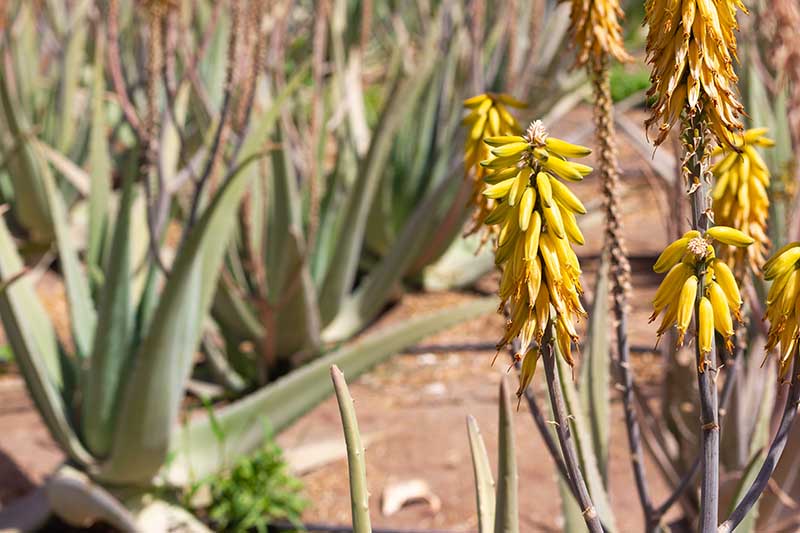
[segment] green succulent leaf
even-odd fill
[[[31,280],[23,275],[0,291],[0,315],[8,341],[12,348],[16,362],[26,382],[28,390],[40,414],[54,439],[74,462],[85,467],[92,465],[94,460],[81,442],[72,424],[71,407],[65,402],[66,384],[63,366],[71,361],[61,356],[60,349],[52,323],[37,296]],[[19,276],[24,267],[4,220],[0,216],[0,279],[6,280]]]
[[[513,422],[513,414],[507,380],[502,379],[500,386],[499,410],[498,453],[498,475],[494,527],[494,533],[518,533],[519,529],[518,494],[518,480]]]
[[[580,395],[581,405],[584,413],[589,413],[588,422],[599,469],[605,486],[608,482],[608,463],[611,420],[610,415],[610,367],[611,363],[609,341],[610,329],[608,300],[609,292],[609,261],[608,254],[603,254],[599,268],[596,274],[595,293],[589,317],[586,336],[588,343],[584,349],[580,380]]]
[[[183,246],[179,251],[147,330],[144,334],[127,380],[121,392],[119,408],[110,457],[103,467],[102,476],[109,481],[124,483],[147,483],[155,476],[166,460],[173,428],[176,423],[186,384],[201,337],[203,325],[211,303],[225,250],[234,226],[239,203],[247,187],[249,175],[240,171],[228,179],[191,231]]]
[[[467,426],[475,483],[478,518],[478,527],[479,533],[490,533],[494,532],[495,502],[495,484],[487,451],[476,420],[473,416],[467,415]]]

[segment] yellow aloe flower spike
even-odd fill
[[[767,303],[766,316],[770,323],[766,347],[767,354],[776,347],[780,347],[779,356],[780,376],[784,377],[791,364],[792,356],[800,336],[800,331],[798,327],[800,316],[800,253],[800,243],[795,242],[782,248],[767,262],[771,269],[769,275],[765,271],[765,278],[774,280]],[[773,289],[777,287],[777,294],[773,294]]]
[[[557,160],[581,178],[592,169],[563,159],[564,154],[589,155],[590,149],[549,137],[542,123],[536,120],[522,135],[495,135],[484,140],[489,148],[487,159],[477,164],[492,167],[495,173],[503,173],[505,179],[495,182],[488,180],[482,195],[491,199],[496,203],[485,219],[485,223],[496,229],[495,262],[503,272],[500,286],[501,310],[507,307],[510,318],[505,334],[498,344],[498,349],[518,337],[520,342],[518,354],[523,360],[519,396],[532,378],[539,352],[529,346],[533,340],[540,342],[546,329],[554,326],[556,343],[568,364],[573,365],[571,344],[578,341],[575,323],[585,312],[580,301],[582,290],[579,278],[581,269],[571,243],[583,240],[575,216],[586,212],[583,205],[547,164],[550,160]],[[470,105],[482,105],[477,100]]]
[[[711,169],[715,177],[715,184],[712,195],[715,223],[738,229],[754,239],[755,245],[744,250],[733,247],[726,247],[721,250],[721,257],[736,271],[740,278],[744,275],[744,268],[748,262],[753,271],[758,272],[764,263],[766,251],[770,248],[770,241],[767,235],[767,224],[770,202],[767,192],[771,179],[769,170],[755,147],[757,146],[768,147],[774,145],[774,141],[764,136],[767,131],[765,127],[746,130],[743,134],[729,134],[729,144],[719,146],[715,151],[718,160]]]
[[[706,306],[701,300],[707,300],[708,308],[703,316],[698,315],[699,343],[703,355],[709,353],[714,329],[724,338],[726,349],[730,352],[733,348],[732,338],[734,334],[733,318],[741,322],[741,299],[740,292],[732,272],[726,263],[716,257],[709,240],[716,239],[725,242],[735,242],[745,246],[749,238],[730,228],[713,227],[702,237],[698,231],[691,231],[667,246],[658,259],[654,268],[658,273],[669,270],[656,292],[653,302],[653,312],[650,317],[651,323],[662,313],[665,313],[656,335],[660,338],[673,324],[678,326],[678,344],[682,345],[694,312],[698,290],[702,288],[700,305]],[[800,244],[798,250],[798,260],[800,260]]]
[[[737,94],[737,76],[734,70],[734,62],[737,58],[735,33],[738,29],[736,14],[738,9],[744,10],[744,6],[737,0],[647,0],[645,6],[645,19],[649,29],[646,48],[648,61],[652,66],[650,96],[655,99],[650,118],[646,122],[647,128],[657,127],[656,145],[662,144],[684,109],[692,116],[701,111],[705,114],[710,129],[721,143],[729,143],[729,134],[742,130],[741,115],[744,109]]]
[[[520,135],[523,131],[518,123],[507,107],[525,107],[525,104],[507,95],[492,93],[484,93],[468,99],[462,102],[468,113],[463,122],[468,132],[464,148],[464,158],[465,178],[473,180],[474,186],[471,201],[476,207],[467,234],[472,234],[484,227],[484,221],[495,206],[495,197],[483,193],[484,181],[502,182],[505,176],[497,176],[502,173],[497,171],[498,163],[489,163],[496,158],[501,161],[507,157],[513,157],[515,152],[525,150],[525,141]],[[487,142],[494,138],[497,142]],[[481,165],[482,160],[488,164]]]

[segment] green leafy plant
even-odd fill
[[[301,528],[300,516],[309,503],[302,496],[302,483],[289,472],[280,448],[271,438],[267,438],[261,447],[248,456],[241,459],[229,469],[194,485],[190,491],[189,498],[200,492],[207,491],[209,504],[201,510],[213,524],[216,530],[235,532],[256,531],[265,533],[270,523],[276,520],[291,522]]]

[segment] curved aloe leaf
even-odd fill
[[[425,57],[412,76],[396,82],[389,95],[366,154],[360,163],[357,181],[353,186],[344,210],[346,217],[341,226],[337,247],[331,259],[330,265],[320,291],[320,309],[323,325],[330,323],[336,316],[355,281],[370,208],[385,170],[386,164],[390,154],[392,140],[410,106],[429,79],[436,61],[437,47],[430,42]],[[439,35],[437,30],[432,34]]]
[[[89,189],[89,236],[86,245],[86,262],[95,268],[102,268],[100,259],[105,235],[108,212],[108,200],[111,195],[111,162],[106,125],[105,92],[105,76],[103,59],[105,58],[105,31],[99,25],[95,35],[95,49],[92,85],[92,125],[89,134],[89,173],[91,185]]]
[[[90,292],[89,285],[73,241],[64,201],[57,187],[53,176],[48,167],[42,166],[42,177],[48,210],[52,218],[54,234],[65,285],[70,317],[70,324],[75,343],[76,351],[79,357],[88,357],[92,350],[93,337],[96,323],[96,313]]]
[[[273,170],[269,196],[268,217],[266,221],[266,270],[269,274],[269,285],[271,305],[277,306],[275,331],[266,331],[276,338],[267,341],[274,343],[276,354],[290,354],[306,349],[317,352],[320,344],[320,322],[316,292],[310,272],[306,249],[306,243],[302,233],[302,205],[293,164],[290,160],[290,150],[273,153]],[[282,142],[282,128],[276,127],[276,142]],[[270,366],[275,361],[266,361]]]
[[[130,236],[131,210],[134,200],[134,176],[129,175],[124,186],[108,262],[105,272],[105,281],[100,290],[99,303],[99,316],[89,366],[90,370],[86,373],[84,399],[82,405],[82,421],[83,435],[87,445],[96,456],[104,457],[109,452],[116,412],[115,407],[124,370],[128,363],[134,324],[134,314],[131,299],[131,280],[132,276]]]
[[[51,434],[71,459],[82,465],[92,465],[93,459],[83,446],[71,424],[69,409],[63,398],[65,381],[62,369],[63,360],[60,356],[56,335],[48,316],[38,299],[31,280],[23,277],[0,290],[0,314],[5,332],[31,396]],[[0,278],[6,280],[18,275],[24,267],[4,220],[0,216]]]
[[[506,379],[502,379],[500,384],[498,444],[498,475],[494,529],[494,533],[517,533],[519,529],[518,496],[518,480],[513,422],[513,413]]]
[[[119,412],[109,459],[103,466],[101,476],[108,481],[124,483],[148,483],[164,464],[170,444],[169,440],[183,399],[184,389],[201,336],[203,324],[211,303],[224,253],[235,223],[238,206],[248,183],[249,174],[240,172],[231,177],[220,190],[191,232],[177,256],[152,319],[133,362],[129,378],[120,394]]]
[[[343,374],[336,365],[332,365],[330,371],[332,381],[339,408],[346,443],[348,464],[351,503],[352,525],[354,533],[368,533],[372,532],[369,513],[369,493],[367,483],[366,471],[365,450],[362,444],[353,400]]]
[[[4,125],[14,140],[14,146],[4,156],[9,177],[13,185],[14,195],[13,213],[24,227],[30,231],[32,239],[36,241],[47,242],[53,237],[53,223],[48,215],[46,194],[42,177],[43,168],[47,165],[37,153],[30,138],[31,128],[16,102],[12,102],[11,96],[10,79],[6,76],[0,76],[0,101],[2,105]]]
[[[228,438],[224,447],[215,442],[211,421],[208,416],[193,418],[191,422],[177,430],[172,440],[171,454],[173,459],[163,472],[170,484],[181,485],[214,473],[240,456],[257,448],[265,438],[260,420],[264,419],[274,431],[280,432],[302,415],[320,403],[331,394],[328,371],[330,365],[335,364],[354,379],[376,364],[427,336],[461,322],[493,311],[497,304],[496,298],[490,297],[415,318],[365,337],[313,361],[238,401],[219,409],[214,417]]]
[[[82,71],[88,27],[83,21],[90,2],[79,2],[73,9],[73,15],[67,35],[60,71],[58,93],[58,114],[54,116],[57,126],[56,142],[58,150],[66,154],[72,145],[75,136],[77,120],[76,111],[77,93]]]
[[[417,209],[387,253],[353,293],[343,299],[335,318],[323,331],[323,341],[334,342],[348,338],[359,331],[375,318],[386,303],[395,286],[402,278],[416,257],[421,248],[425,245],[439,220],[434,215],[435,208],[440,202],[441,194],[451,185],[445,180],[437,188]]]
[[[596,274],[595,293],[588,322],[586,337],[588,341],[584,354],[580,380],[580,400],[584,413],[592,413],[588,418],[593,446],[604,485],[607,485],[610,431],[610,359],[609,336],[610,331],[608,302],[609,290],[609,263],[607,254],[603,254],[599,268]]]
[[[582,531],[586,529],[586,525],[582,511],[575,498],[569,486],[568,482],[562,476],[558,476],[558,486],[561,504],[563,524],[562,531]]]
[[[475,483],[478,517],[479,533],[491,533],[494,527],[495,505],[495,484],[492,474],[491,467],[485,445],[476,420],[473,416],[467,415],[467,426]]]

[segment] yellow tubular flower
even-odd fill
[[[714,330],[720,333],[724,340],[726,349],[730,352],[733,347],[732,338],[734,333],[733,318],[740,321],[741,296],[733,274],[727,265],[716,257],[712,243],[715,239],[721,243],[739,247],[749,246],[754,241],[736,229],[716,225],[703,235],[693,230],[667,246],[654,265],[655,272],[668,271],[657,291],[653,301],[653,312],[649,319],[651,323],[663,312],[664,316],[657,332],[658,339],[675,324],[678,330],[678,346],[682,345],[694,312],[698,289],[702,288],[701,305],[706,307],[698,317],[698,341],[703,355],[709,353]]]
[[[489,148],[489,156],[479,164],[487,170],[483,194],[494,201],[492,209],[485,217],[485,223],[497,229],[495,261],[502,271],[500,287],[501,309],[508,305],[510,317],[505,334],[498,344],[498,350],[519,336],[520,346],[517,357],[523,359],[518,396],[522,394],[532,378],[536,362],[528,359],[538,357],[538,351],[530,349],[532,342],[541,343],[546,328],[554,326],[556,342],[562,355],[569,364],[573,365],[571,345],[579,341],[574,322],[586,314],[581,304],[580,266],[572,245],[582,243],[583,238],[576,224],[576,216],[586,212],[585,207],[560,179],[578,180],[591,171],[590,167],[569,161],[565,157],[587,155],[590,149],[549,137],[541,121],[535,121],[524,134],[488,137],[484,142]]]
[[[715,221],[720,224],[736,228],[749,235],[755,239],[755,245],[744,249],[732,247],[726,247],[721,250],[721,256],[742,277],[746,260],[754,271],[758,272],[763,264],[770,242],[766,232],[769,204],[768,190],[770,183],[770,174],[766,164],[755,147],[774,147],[774,141],[765,137],[766,128],[749,129],[743,134],[729,134],[729,143],[716,148],[712,154],[717,160],[712,169],[716,179],[712,195]]]
[[[521,127],[508,108],[524,108],[525,104],[505,94],[487,93],[475,96],[464,101],[464,106],[470,113],[462,120],[468,132],[465,144],[465,154],[464,158],[465,176],[473,180],[474,186],[471,201],[478,208],[474,211],[471,224],[466,234],[476,233],[483,226],[484,220],[494,205],[495,197],[483,194],[484,178],[491,172],[480,162],[493,157],[484,141],[487,137],[504,138],[508,136],[516,139],[522,132]]]
[[[619,21],[624,14],[617,0],[572,0],[570,17],[574,35],[574,42],[577,48],[577,65],[585,65],[592,58],[600,61],[608,54],[622,63],[633,60],[624,49],[621,27]]]
[[[768,280],[774,280],[767,301],[766,317],[770,323],[766,348],[767,353],[779,345],[779,354],[780,378],[784,377],[789,369],[794,351],[796,349],[800,332],[798,328],[798,318],[800,318],[800,242],[794,242],[782,248],[766,263],[764,277]]]
[[[740,0],[647,0],[645,6],[645,18],[649,29],[646,46],[648,61],[652,66],[650,96],[655,98],[651,116],[646,122],[648,128],[655,126],[659,129],[654,144],[661,144],[679,118],[684,108],[692,115],[702,110],[707,118],[709,128],[721,143],[728,142],[729,134],[743,129],[740,117],[744,110],[736,92],[737,76],[734,70],[736,54],[737,9],[748,12]]]
[[[714,336],[714,321],[715,319],[711,302],[708,298],[702,297],[700,301],[698,313],[698,343],[701,353],[704,358],[711,352]]]

